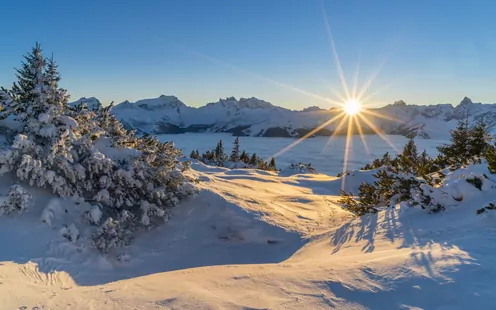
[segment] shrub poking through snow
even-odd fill
[[[425,151],[419,155],[414,142],[411,139],[404,148],[402,152],[392,159],[387,153],[380,159],[375,160],[373,163],[363,168],[380,169],[373,174],[375,180],[372,184],[362,183],[359,188],[356,206],[350,201],[351,195],[342,192],[342,198],[341,202],[345,208],[358,215],[362,215],[366,213],[376,212],[378,208],[393,206],[402,202],[406,202],[410,205],[414,206],[418,205],[430,212],[435,213],[444,209],[443,204],[437,201],[432,196],[435,191],[431,190],[434,180],[431,174],[439,169],[436,160],[430,158]]]
[[[482,190],[483,180],[481,178],[474,176],[473,177],[467,178],[466,181],[471,184],[475,187],[480,190]]]
[[[366,204],[365,202],[359,201],[359,202],[354,199],[353,198],[353,193],[346,193],[345,191],[341,190],[341,197],[338,201],[338,203],[342,204],[345,209],[349,211],[358,216],[360,216],[364,215],[368,213],[376,213],[377,211],[374,206]],[[364,182],[362,185],[365,184]]]
[[[451,143],[437,148],[440,154],[437,158],[430,158],[425,151],[419,155],[413,139],[409,141],[400,154],[393,158],[387,153],[381,159],[377,159],[361,169],[365,170],[380,169],[374,174],[375,180],[372,185],[364,183],[360,186],[358,194],[358,202],[352,202],[352,195],[342,192],[341,202],[346,209],[355,209],[361,205],[361,211],[355,214],[366,213],[366,206],[375,208],[393,206],[403,201],[412,206],[420,206],[432,213],[436,213],[445,209],[444,203],[445,199],[461,202],[464,198],[461,192],[449,194],[441,189],[443,179],[445,175],[441,170],[448,167],[453,171],[465,165],[481,163],[484,156],[488,164],[488,168],[491,173],[496,173],[496,148],[488,143],[493,139],[488,133],[486,124],[481,120],[470,128],[467,119],[459,122],[457,128],[451,131]],[[480,190],[483,190],[483,178],[476,176],[472,176],[464,180]]]
[[[21,125],[11,147],[0,152],[0,171],[4,172],[13,171],[19,179],[27,181],[33,186],[42,187],[50,187],[54,193],[62,197],[79,197],[97,202],[105,209],[104,213],[115,217],[125,209],[131,214],[140,213],[144,203],[154,206],[155,212],[147,216],[159,216],[181,200],[194,193],[195,189],[183,173],[189,166],[189,162],[180,160],[181,153],[172,142],[161,143],[157,138],[148,136],[137,137],[134,132],[127,131],[119,121],[110,113],[112,105],[89,111],[83,104],[69,109],[67,102],[69,97],[64,89],[59,87],[60,76],[54,61],[43,57],[41,47],[37,44],[31,53],[26,56],[22,68],[16,71],[19,79],[9,91],[2,90],[0,94],[0,104],[6,108]],[[95,214],[90,215],[91,221],[97,223]]]
[[[492,202],[490,203],[486,206],[483,208],[477,210],[476,212],[477,214],[481,214],[489,210],[496,210],[496,205]]]
[[[302,163],[294,163],[282,171],[283,173],[286,172],[290,174],[316,174],[318,173],[316,169],[312,167],[311,163],[306,164]]]
[[[9,190],[7,198],[0,207],[0,213],[10,214],[13,213],[22,213],[26,211],[33,201],[32,196],[29,192],[20,185],[16,184],[11,186]]]

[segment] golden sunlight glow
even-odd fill
[[[349,99],[345,104],[343,108],[345,112],[349,115],[354,115],[360,112],[361,111],[361,107],[360,103],[357,100],[353,99]]]
[[[343,171],[341,189],[345,190],[347,172],[350,157],[352,153],[353,136],[358,134],[368,155],[369,152],[366,135],[374,132],[393,149],[399,151],[380,127],[375,125],[375,120],[380,119],[401,123],[401,121],[393,117],[385,115],[370,109],[371,99],[379,92],[388,87],[391,83],[387,83],[373,92],[368,91],[387,60],[380,64],[378,69],[363,83],[359,83],[360,62],[358,62],[351,87],[348,85],[332,33],[326,10],[322,0],[322,11],[330,47],[337,71],[337,75],[342,88],[340,92],[331,85],[329,90],[335,98],[330,98],[274,80],[259,73],[247,70],[213,57],[185,47],[179,46],[187,51],[201,57],[223,66],[281,87],[288,89],[306,96],[341,108],[335,109],[329,109],[329,119],[319,120],[320,125],[312,129],[302,136],[285,147],[269,158],[281,155],[307,139],[314,137],[322,131],[323,135],[331,133],[322,151],[323,152],[330,146],[336,136],[345,136],[345,151],[343,161]]]

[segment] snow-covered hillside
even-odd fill
[[[132,103],[127,101],[114,106],[113,112],[127,127],[154,134],[194,132],[227,132],[239,135],[278,137],[299,137],[318,127],[341,112],[341,109],[333,108],[326,110],[312,107],[299,111],[295,111],[276,106],[256,98],[242,98],[238,100],[232,97],[197,108],[187,106],[177,98],[173,96],[161,96],[154,99],[145,99]],[[376,127],[384,133],[421,138],[445,138],[451,129],[455,127],[457,121],[468,116],[471,123],[484,118],[492,131],[496,131],[496,104],[489,104],[473,103],[469,98],[465,98],[455,107],[449,104],[430,105],[426,106],[408,105],[402,100],[380,108],[370,110],[373,115],[364,113],[365,117]],[[330,135],[336,131],[339,120],[321,129],[316,135]],[[357,118],[361,125],[363,132],[367,134],[374,133],[373,129],[365,122]],[[338,134],[345,134],[347,126],[346,122],[341,128]]]
[[[477,309],[494,309],[496,305],[494,293],[496,235],[493,210],[478,216],[475,211],[496,198],[493,182],[489,179],[481,191],[465,182],[463,201],[454,203],[438,214],[429,214],[420,208],[400,207],[356,218],[336,204],[342,179],[318,174],[279,176],[274,173],[251,170],[232,170],[210,167],[198,163],[193,165],[199,180],[200,194],[179,205],[173,212],[169,223],[137,237],[134,244],[104,257],[85,247],[83,237],[72,243],[58,233],[66,221],[78,220],[79,214],[86,206],[76,206],[73,202],[52,197],[47,191],[26,187],[34,195],[35,203],[24,215],[0,216],[0,296],[3,309],[153,309]],[[63,210],[49,227],[38,219],[46,205],[57,205]],[[354,190],[361,181],[369,179],[372,172],[354,172],[347,177],[346,190]],[[456,185],[458,180],[471,173],[469,169],[446,176],[447,187]],[[10,185],[10,179],[3,177],[0,181],[1,193]]]

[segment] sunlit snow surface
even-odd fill
[[[174,208],[169,222],[148,232],[138,233],[132,245],[105,256],[99,255],[87,244],[91,227],[81,215],[92,206],[55,198],[47,190],[25,187],[34,195],[35,203],[24,215],[0,216],[0,309],[307,309],[495,309],[496,249],[495,213],[476,215],[475,211],[496,198],[496,184],[484,165],[474,166],[448,174],[439,191],[440,196],[463,195],[461,202],[450,198],[445,212],[429,214],[420,208],[399,207],[356,218],[336,204],[342,183],[340,178],[318,174],[279,176],[275,173],[248,169],[229,170],[194,162],[189,174],[198,179],[199,194]],[[326,139],[317,138],[301,144],[282,155],[280,161],[311,161],[319,169],[333,173],[340,172],[343,142],[337,139],[318,160],[316,156],[325,144]],[[290,141],[286,139],[241,139],[248,151],[270,154],[284,148]],[[176,135],[178,146],[202,149],[213,147],[219,137],[233,138],[226,135]],[[362,181],[372,181],[372,171],[356,172],[348,175],[345,189],[355,191]],[[65,225],[76,228],[82,236],[74,243],[59,234]],[[487,175],[481,191],[463,180],[471,175]],[[14,179],[7,175],[0,178],[0,195],[5,195]],[[381,154],[389,148],[371,136],[369,147],[374,146],[374,154]],[[42,212],[47,207],[54,211],[49,224],[42,222]],[[357,149],[351,165],[363,165],[368,159],[356,159],[360,154]],[[406,141],[392,139],[399,147]]]

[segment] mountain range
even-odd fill
[[[230,97],[198,107],[189,107],[176,97],[163,95],[157,98],[139,100],[135,102],[125,101],[113,107],[112,112],[127,128],[150,134],[176,134],[190,132],[225,132],[240,136],[285,137],[300,137],[319,127],[343,111],[338,108],[323,109],[314,106],[297,111],[284,108],[256,98],[236,98]],[[361,114],[363,118],[354,116],[353,133],[374,134],[378,132],[385,134],[400,135],[410,138],[442,139],[449,135],[449,130],[455,127],[458,121],[467,118],[472,123],[484,118],[491,132],[496,133],[496,104],[474,103],[466,97],[457,105],[446,104],[426,105],[410,105],[401,100],[383,107],[367,109]],[[344,119],[341,127],[338,126],[342,118],[324,126],[311,136],[339,134],[347,134],[348,120]],[[89,108],[95,108],[102,105],[98,99],[92,98],[82,98],[70,104],[86,103]]]

